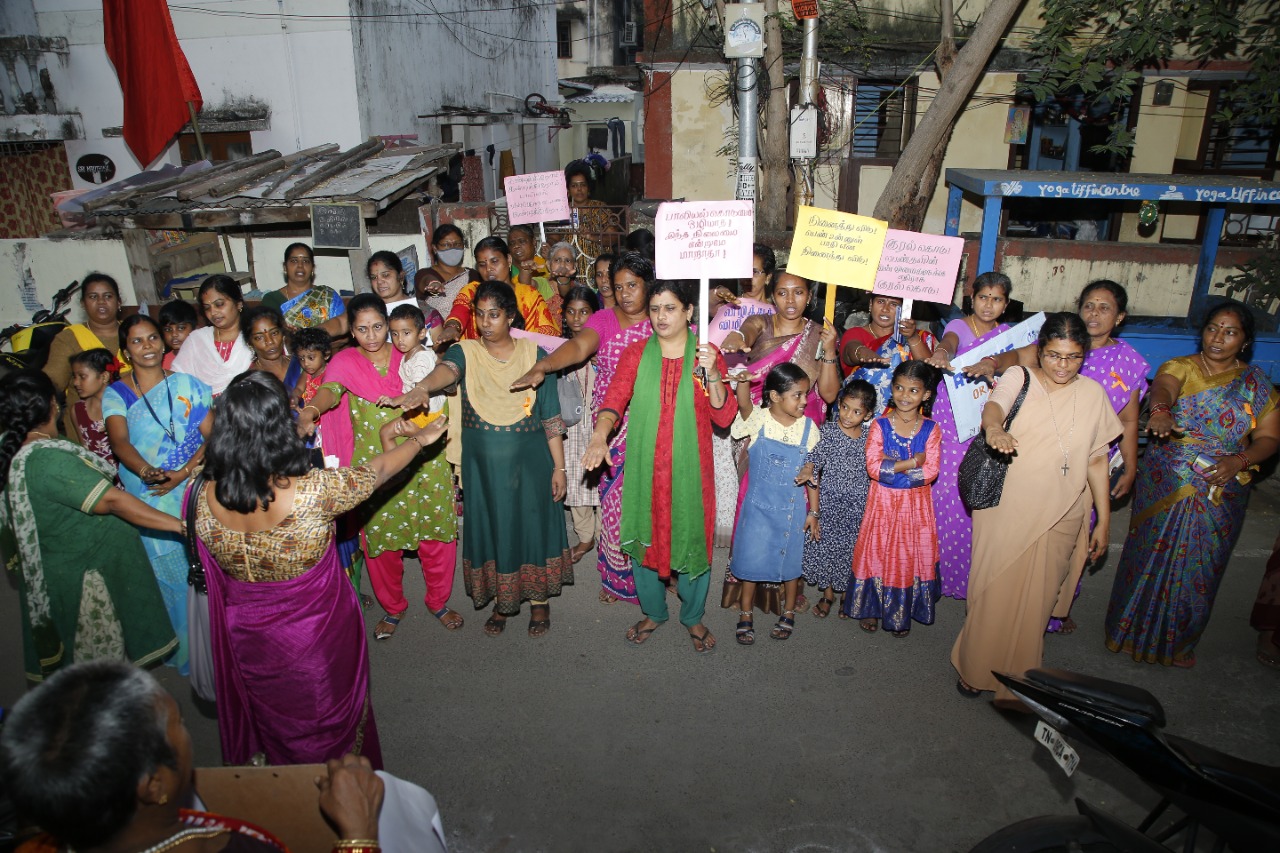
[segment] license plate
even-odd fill
[[[1070,778],[1079,764],[1079,757],[1075,750],[1069,746],[1061,734],[1055,729],[1044,722],[1039,720],[1036,727],[1035,734],[1036,740],[1047,748],[1056,762]]]

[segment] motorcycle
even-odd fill
[[[28,323],[14,324],[0,331],[0,347],[9,344],[9,351],[0,351],[0,376],[10,371],[31,368],[42,369],[47,361],[50,345],[54,337],[69,325],[65,319],[71,308],[71,299],[80,290],[80,281],[75,281],[54,294],[51,308],[38,310]]]
[[[1078,816],[1042,816],[1013,824],[980,841],[969,853],[1048,853],[1052,851],[1083,851],[1137,853],[1167,853],[1171,850],[1195,851],[1202,828],[1215,835],[1214,853],[1229,849],[1240,853],[1280,849],[1280,768],[1247,761],[1163,731],[1167,716],[1157,699],[1150,692],[1133,686],[1057,669],[1032,669],[1018,676],[992,673],[1038,716],[1035,737],[1069,776],[1078,766],[1079,756],[1062,735],[1064,731],[1080,737],[1126,766],[1163,798],[1136,828],[1078,798]],[[1157,828],[1172,808],[1174,819]],[[1181,835],[1181,847],[1166,846]]]

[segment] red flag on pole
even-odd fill
[[[190,119],[189,102],[199,111],[203,104],[201,93],[177,39],[166,0],[103,0],[105,49],[117,72],[124,98],[123,136],[130,149],[144,167],[151,163]]]

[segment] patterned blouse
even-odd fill
[[[377,475],[370,467],[363,466],[355,468],[315,469],[295,479],[295,494],[292,512],[270,530],[247,533],[231,530],[218,521],[209,510],[207,492],[201,492],[197,509],[197,533],[225,572],[237,581],[256,582],[291,580],[303,574],[319,562],[334,534],[333,518],[354,508],[373,493]]]

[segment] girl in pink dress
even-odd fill
[[[871,480],[870,492],[853,558],[851,580],[845,597],[844,614],[859,621],[863,631],[874,632],[882,625],[896,637],[906,637],[913,621],[931,625],[935,618],[935,606],[940,594],[937,573],[937,538],[930,486],[938,474],[941,438],[937,424],[927,416],[926,407],[937,381],[935,369],[925,361],[914,360],[901,363],[892,374],[890,412],[872,422],[866,442],[866,467]]]

